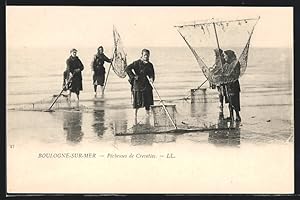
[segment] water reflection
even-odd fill
[[[114,120],[111,124],[112,130],[113,128],[114,135],[126,134],[127,133],[128,125],[128,120]]]
[[[217,146],[234,146],[238,147],[240,144],[240,122],[235,122],[231,120],[227,119],[224,118],[224,116],[223,112],[219,112],[219,116],[217,125],[215,125],[216,130],[210,131],[209,133],[208,142],[213,144]],[[225,129],[227,128],[235,128],[233,129]]]
[[[191,117],[205,117],[207,114],[207,105],[209,104],[202,102],[195,102],[191,103]]]
[[[93,124],[92,126],[94,131],[100,139],[102,139],[105,131],[107,128],[105,126],[105,111],[103,107],[104,107],[104,101],[94,101],[94,109],[95,107],[93,114],[94,119]]]
[[[176,137],[177,139],[176,135],[170,134],[157,134],[155,138],[155,141],[153,142],[158,143],[169,143],[176,142]]]
[[[131,138],[131,145],[135,146],[138,145],[152,145],[155,139],[156,135],[154,134],[140,134],[136,135],[132,135]]]
[[[150,116],[146,116],[144,122],[145,123],[140,123],[132,125],[133,126],[128,127],[128,120],[122,120],[118,119],[113,121],[112,124],[115,136],[115,141],[122,142],[128,142],[128,138],[130,143],[134,146],[139,145],[151,145],[154,143],[163,143],[174,142],[176,141],[176,137],[175,135],[167,134],[156,134],[157,131],[161,131],[161,129],[153,126],[151,123]],[[124,136],[121,135],[123,134]]]
[[[157,127],[151,125],[149,116],[147,116],[145,122],[145,124],[137,124],[132,127],[133,134],[137,134],[131,136],[131,143],[133,146],[140,145],[151,145],[154,143],[161,143],[174,142],[176,141],[176,137],[175,135],[165,134],[155,134],[155,131],[158,131]]]
[[[78,143],[81,141],[84,134],[82,131],[82,113],[80,112],[64,112],[63,115],[63,129],[65,132],[67,141],[73,142],[74,143]]]
[[[207,95],[206,90],[208,89],[204,88],[198,88],[200,89],[196,88],[198,89],[191,89],[191,103],[207,103]]]

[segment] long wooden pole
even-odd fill
[[[44,111],[47,112],[51,112],[52,110],[51,109],[61,95],[65,88],[65,87],[69,86],[68,85],[71,81],[73,77],[72,75],[64,86],[63,88],[59,94],[53,102],[48,109],[49,110]]]
[[[220,52],[220,47],[218,38],[216,29],[215,24],[213,21],[214,33],[215,31],[216,40],[219,52]],[[221,64],[222,66],[222,61]]]
[[[109,74],[110,70],[112,66],[112,62],[111,62],[109,67],[107,75],[105,81],[103,88],[103,93],[106,87]]]
[[[117,44],[115,40],[115,28],[113,25],[113,30],[114,44],[113,56],[112,57],[114,60],[115,51],[116,53],[116,48]],[[106,87],[109,73],[112,66],[112,61],[111,61],[107,75],[105,81],[103,88],[103,93]]]
[[[175,129],[177,129],[177,127],[170,115],[160,96],[152,81],[150,79],[148,75],[147,78],[150,84],[154,89],[159,99],[161,104],[162,104],[163,108],[165,111]]]

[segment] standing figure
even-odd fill
[[[94,92],[94,96],[97,97],[97,86],[100,85],[102,93],[102,96],[104,91],[103,85],[104,87],[105,75],[106,71],[105,73],[104,63],[105,61],[109,63],[110,63],[113,61],[107,57],[104,53],[104,50],[102,46],[101,46],[99,47],[98,48],[97,53],[94,57],[92,64],[93,78]]]
[[[80,91],[84,90],[83,89],[82,84],[82,76],[81,71],[83,71],[84,67],[81,61],[77,56],[77,51],[76,49],[72,49],[70,52],[71,55],[70,56],[66,61],[67,67],[65,74],[71,76],[70,78],[71,78],[69,97],[69,102],[71,99],[71,92],[76,93],[77,97],[77,107],[79,107],[79,97]]]
[[[231,69],[232,69],[231,76],[231,78],[236,81],[227,83],[225,86],[227,95],[228,96],[230,117],[232,121],[233,119],[234,121],[233,110],[234,110],[236,114],[236,121],[241,121],[241,118],[239,114],[240,108],[240,85],[238,80],[240,73],[240,64],[235,55],[234,51],[230,50],[226,50],[225,52],[224,50],[224,57],[226,64],[225,62],[224,68]]]
[[[210,71],[213,73],[218,74],[222,73],[223,65],[225,64],[225,60],[223,54],[223,50],[221,49],[214,49],[215,55],[215,63],[212,70]],[[225,84],[220,84],[216,86],[218,91],[219,103],[220,103],[219,107],[221,111],[223,111],[224,99],[226,104],[228,101],[226,93]],[[215,85],[211,83],[210,82],[210,86],[213,90],[215,87]]]
[[[147,49],[143,49],[142,51],[142,55],[140,59],[135,61],[131,64],[127,66],[126,71],[129,77],[129,81],[131,84],[131,88],[133,99],[133,107],[135,110],[135,121],[137,124],[137,113],[139,108],[145,107],[146,113],[149,114],[150,106],[151,105],[153,105],[153,97],[152,86],[151,86],[147,77],[147,75],[152,83],[155,79],[155,76],[153,64],[149,61],[150,53],[151,52]]]
[[[228,103],[227,95],[226,93],[225,84],[221,84],[217,86],[217,89],[219,93],[219,98],[220,106],[219,106],[221,110],[222,112],[223,110],[223,104],[224,106],[223,102]],[[225,65],[225,60],[223,54],[223,50],[221,49],[220,48],[218,52],[218,49],[215,50],[216,54],[216,65],[220,65],[221,68],[223,68],[224,63]]]

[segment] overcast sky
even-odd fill
[[[252,40],[252,46],[267,47],[293,47],[293,7],[124,7],[78,7],[62,6],[58,7],[54,6],[8,6],[6,11],[7,15],[7,43],[8,47],[70,47],[94,47],[99,45],[112,46],[112,28],[113,24],[116,26],[123,40],[125,46],[129,47],[134,46],[139,47],[162,46],[186,46],[176,29],[172,26],[181,22],[214,18],[229,19],[260,16],[261,18],[256,27]]]

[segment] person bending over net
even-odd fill
[[[152,82],[155,80],[155,76],[153,64],[149,61],[150,53],[151,52],[147,49],[143,49],[142,51],[142,55],[140,59],[135,61],[131,64],[127,66],[126,71],[129,77],[129,81],[131,85],[131,90],[133,98],[133,107],[135,110],[135,121],[137,124],[137,113],[139,108],[145,107],[146,113],[149,114],[150,109],[150,105],[153,105],[153,94],[152,89],[153,89],[148,80],[147,77],[148,76]]]
[[[78,58],[76,49],[72,49],[70,52],[71,55],[70,56],[67,60],[66,62],[67,66],[66,73],[70,75],[71,80],[69,88],[70,89],[69,96],[69,101],[71,101],[71,93],[76,93],[77,97],[77,107],[79,107],[79,95],[83,88],[82,85],[82,76],[81,71],[83,71],[84,67],[80,59]]]
[[[225,61],[224,68],[226,72],[230,72],[230,76],[233,81],[226,84],[225,83],[225,87],[229,103],[229,108],[230,116],[231,120],[234,120],[233,111],[234,110],[236,114],[236,121],[241,121],[241,118],[239,114],[240,110],[240,86],[238,78],[239,78],[240,72],[240,64],[236,57],[235,52],[231,50],[227,50],[223,53]]]
[[[104,62],[112,63],[112,59],[109,59],[104,53],[104,49],[101,45],[97,50],[97,54],[94,57],[92,64],[93,79],[94,91],[94,96],[97,97],[97,86],[100,85],[102,93],[103,96],[103,89],[105,78],[105,73]]]

